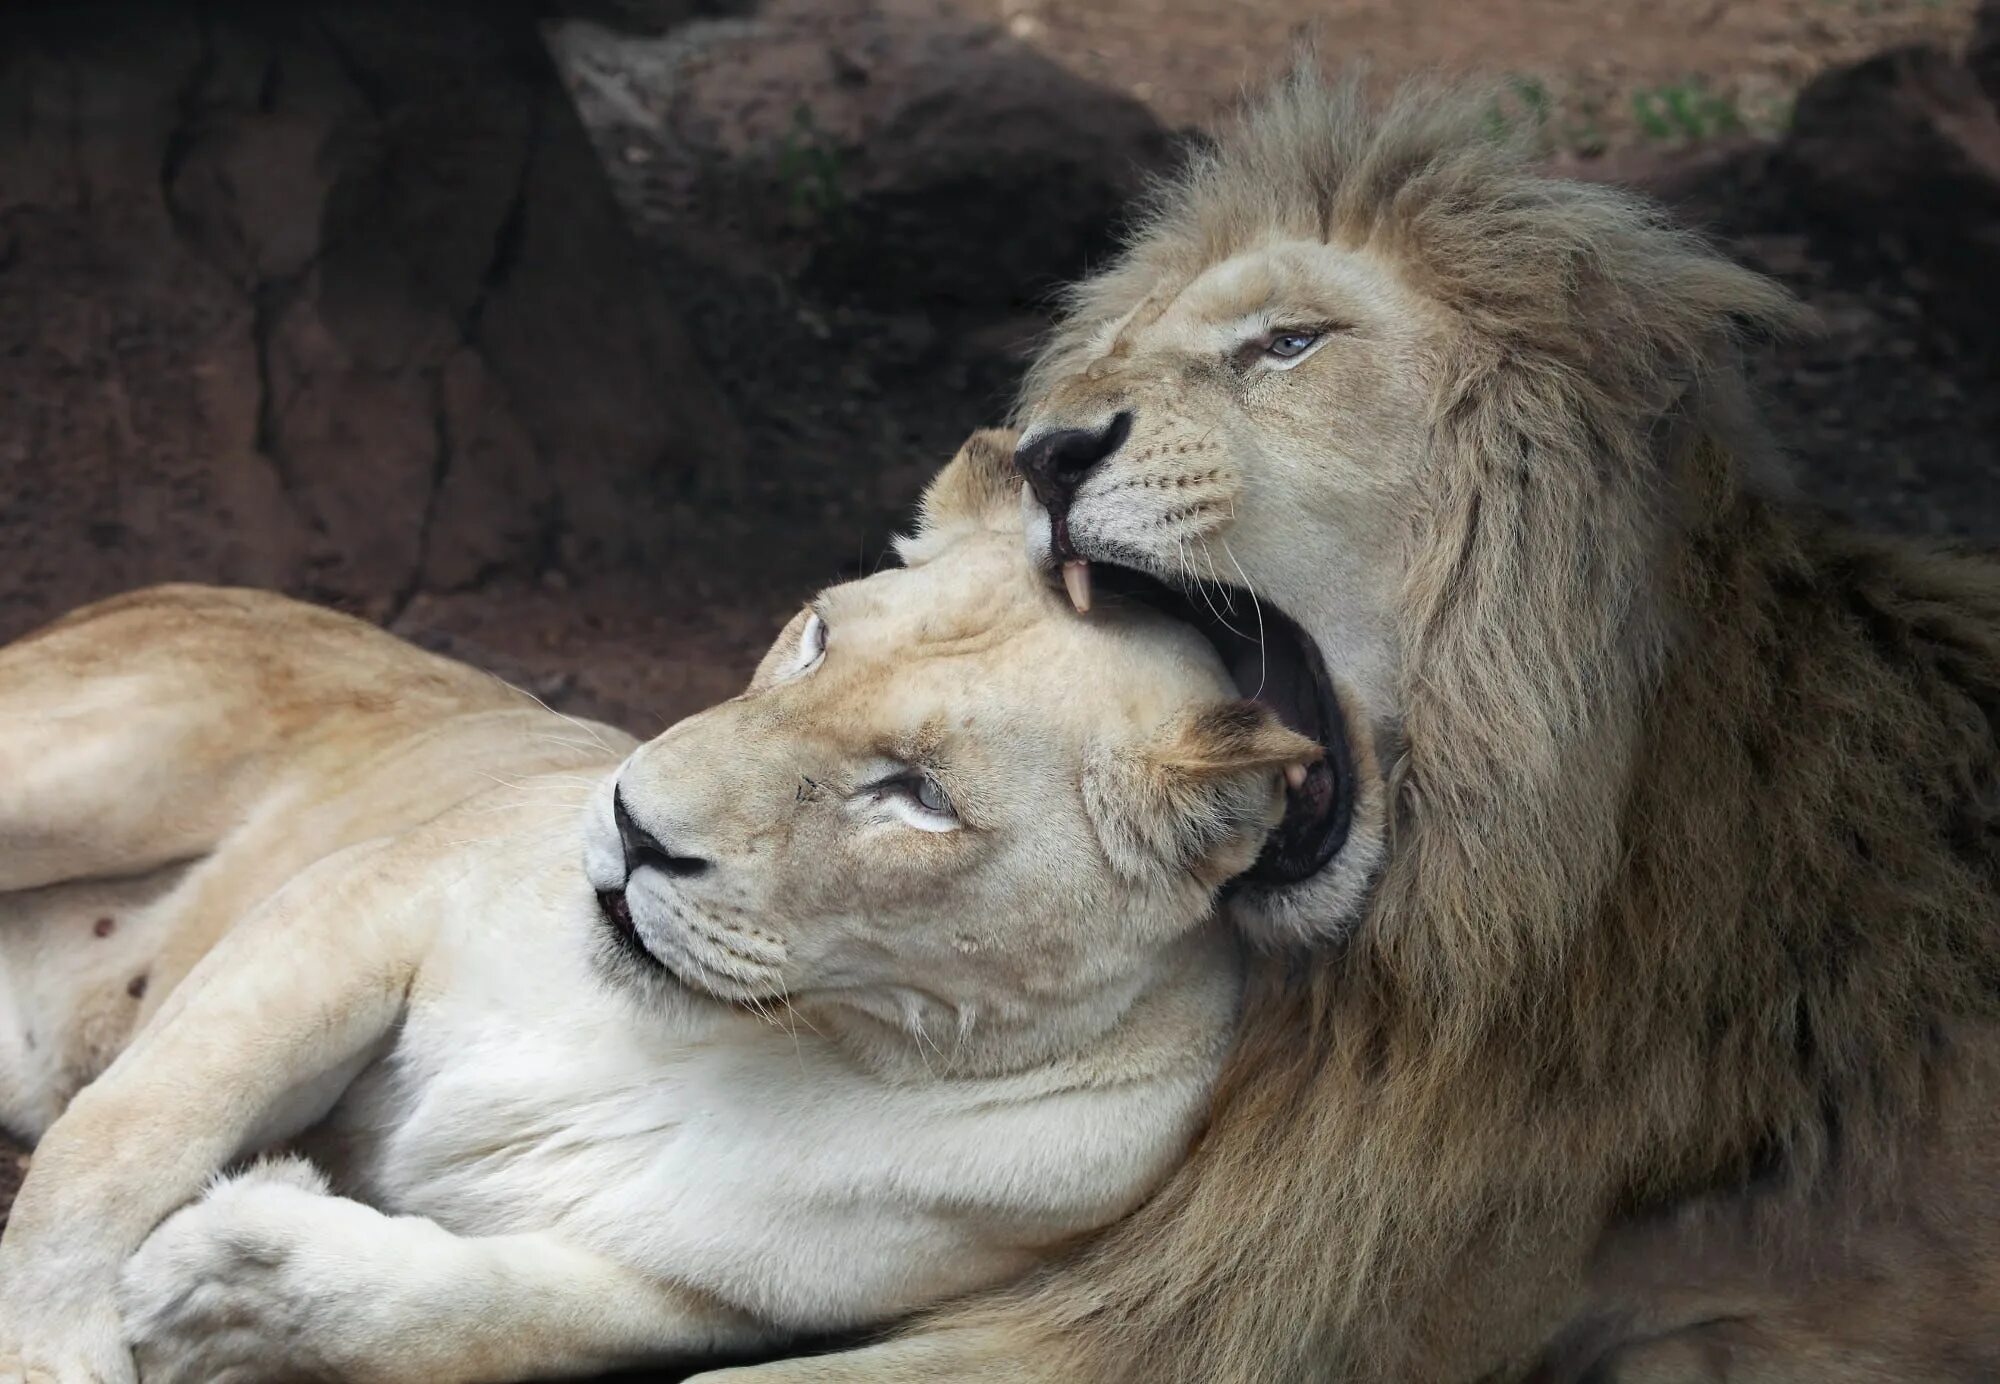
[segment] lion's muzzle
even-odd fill
[[[1014,464],[1051,518],[1051,547],[1058,561],[1079,557],[1068,538],[1067,516],[1075,495],[1090,474],[1120,449],[1130,435],[1134,419],[1131,411],[1121,411],[1100,427],[1059,428],[1030,434],[1015,451]]]

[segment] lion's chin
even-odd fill
[[[1230,887],[1280,889],[1314,878],[1338,857],[1351,832],[1356,792],[1354,763],[1345,711],[1316,645],[1295,620],[1278,608],[1226,583],[1204,582],[1198,592],[1185,591],[1135,567],[1067,555],[1050,573],[1077,607],[1114,608],[1120,601],[1148,606],[1195,628],[1215,649],[1241,694],[1271,707],[1287,726],[1315,740],[1324,752],[1300,780],[1288,781],[1286,813],[1250,870],[1237,878]],[[1079,585],[1089,594],[1078,600]]]

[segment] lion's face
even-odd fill
[[[629,757],[592,807],[587,867],[629,952],[718,997],[754,1005],[783,996],[816,1025],[854,1023],[944,1049],[1003,1030],[1087,1029],[1114,1019],[1157,962],[1209,916],[1222,883],[1250,864],[1282,808],[1282,775],[1314,752],[1262,710],[1237,700],[1212,650],[1187,628],[1143,610],[1092,623],[1077,622],[1021,557],[1003,446],[986,445],[978,458],[958,461],[933,488],[922,533],[904,548],[911,564],[826,590],[781,633],[744,695],[680,723]],[[992,483],[965,473],[985,465]]]
[[[1437,370],[1440,315],[1369,255],[1316,242],[1277,239],[1161,286],[1070,351],[1027,414],[1016,462],[1030,484],[1024,500],[1028,552],[1045,569],[1086,562],[1098,605],[1136,572],[1181,589],[1196,620],[1211,606],[1223,617],[1205,621],[1244,695],[1261,698],[1328,752],[1291,801],[1285,824],[1243,890],[1243,912],[1266,923],[1317,931],[1353,915],[1381,853],[1382,812],[1374,749],[1397,715],[1393,609],[1405,577],[1405,532],[1426,437],[1423,423]]]

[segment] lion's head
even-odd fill
[[[1760,1372],[1757,1339],[1804,1302],[1843,1316],[1880,1274],[1866,1223],[1938,1227],[1927,1254],[1947,1276],[1992,1248],[1976,1197],[1954,1204],[1932,1158],[1967,1109],[1982,1160],[2000,956],[1999,569],[1865,537],[1771,490],[1735,340],[1792,314],[1783,289],[1724,260],[1631,195],[1556,178],[1489,133],[1487,93],[1416,89],[1374,112],[1355,89],[1301,76],[1245,116],[1163,190],[1120,261],[1079,288],[1020,403],[1029,551],[1103,614],[1136,599],[1175,606],[1211,631],[1235,676],[1331,752],[1297,792],[1234,910],[1273,938],[1340,945],[1267,947],[1253,962],[1238,1036],[1200,1150],[1148,1202],[1062,1265],[1003,1295],[966,1303],[837,1369],[813,1360],[812,1380],[915,1379],[1326,1381],[1620,1377],[1620,1337]],[[1802,1375],[1828,1359],[1896,1357],[1825,1341],[1775,1369]],[[1945,1330],[1935,1372],[1963,1371],[1962,1335]],[[1722,1292],[1734,1243],[1750,1302]],[[1790,1298],[1786,1263],[1810,1266],[1806,1298]]]
[[[1022,557],[1008,435],[977,435],[927,492],[920,530],[901,545],[906,565],[824,590],[780,635],[745,694],[678,724],[631,756],[599,795],[588,833],[587,870],[628,926],[627,943],[700,990],[752,1005],[782,997],[823,1031],[921,1041],[976,1066],[1023,1064],[1099,1032],[1178,955],[1180,944],[1210,916],[1220,886],[1251,863],[1282,810],[1282,780],[1317,753],[1265,709],[1238,699],[1208,646],[1184,627],[1143,610],[1090,624],[1075,621]]]
[[[1603,868],[1617,817],[1615,766],[1665,622],[1655,604],[1681,533],[1726,491],[1697,442],[1734,407],[1726,361],[1737,328],[1785,316],[1783,291],[1717,256],[1620,191],[1540,176],[1521,154],[1477,133],[1477,101],[1415,90],[1371,117],[1356,83],[1329,87],[1303,73],[1237,123],[1160,192],[1120,261],[1075,289],[1066,318],[1027,379],[1019,411],[1028,545],[1035,560],[1098,593],[1170,600],[1211,632],[1244,693],[1262,699],[1327,750],[1243,888],[1242,914],[1278,937],[1321,939],[1343,935],[1383,870],[1393,811],[1399,830],[1426,804],[1450,814],[1471,875],[1491,842],[1514,870],[1545,867],[1550,901],[1578,898],[1579,872]]]

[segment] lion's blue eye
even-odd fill
[[[1281,332],[1267,338],[1265,348],[1266,354],[1279,359],[1291,359],[1303,354],[1319,339],[1319,334],[1311,332]]]

